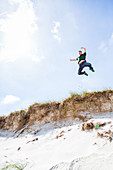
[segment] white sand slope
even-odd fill
[[[78,158],[69,163],[61,163],[57,165],[50,169],[53,170],[112,170],[113,168],[113,153],[105,155],[104,154],[96,153],[97,154],[93,154],[89,156],[85,157]]]
[[[112,137],[113,127],[113,113],[111,114],[93,116],[93,117],[90,121],[97,123],[110,122],[110,123],[98,129],[93,129],[86,131],[82,131],[82,123],[76,121],[70,126],[64,123],[65,125],[59,123],[55,124],[47,124],[43,126],[33,126],[28,129],[24,132],[18,136],[19,132],[12,136],[12,132],[8,133],[1,131],[0,134],[0,170],[7,165],[9,166],[14,164],[23,166],[23,170],[82,170],[113,170],[113,141],[110,142],[108,137],[103,137],[97,136],[97,132],[102,133],[107,132],[105,131],[111,130],[110,136]]]

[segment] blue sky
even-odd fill
[[[87,0],[46,0],[1,0],[0,3],[0,81],[0,115],[6,115],[14,111],[28,108],[32,104],[36,102],[42,102],[60,101],[70,96],[70,93],[81,93],[84,91],[94,91],[109,88],[113,89],[113,81],[112,77],[113,69],[113,26],[113,0],[93,0],[95,1]],[[77,75],[78,67],[77,62],[70,62],[70,58],[74,58],[78,57],[78,51],[82,45],[87,49],[87,61],[92,63],[96,71],[95,74],[86,69],[89,75],[88,77]]]

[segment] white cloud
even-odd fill
[[[59,36],[59,32],[58,28],[60,27],[60,22],[58,22],[54,21],[53,24],[54,22],[54,27],[51,31],[53,34],[54,39],[55,39],[60,42],[61,42],[61,37]]]
[[[110,47],[113,43],[113,32],[109,40],[109,45]]]
[[[4,46],[3,45],[0,41],[0,47]]]
[[[60,33],[58,31],[58,29],[60,26],[60,22],[58,22],[54,21],[55,26],[54,26],[53,30],[51,30],[52,33],[56,34]]]
[[[61,42],[61,36],[60,38],[57,34],[52,36],[54,37],[54,38],[60,42]]]
[[[99,49],[103,51],[105,53],[106,52],[112,47],[113,43],[113,33],[112,33],[110,38],[106,41],[106,44],[103,40],[100,44]]]
[[[99,45],[99,49],[103,51],[104,52],[106,52],[108,48],[106,44],[104,43],[106,42],[101,42],[100,47]]]
[[[0,102],[3,104],[12,104],[18,101],[20,101],[20,98],[12,95],[8,95]]]
[[[32,61],[39,62],[45,58],[46,57],[42,56],[38,57],[34,55],[33,57],[32,55]]]
[[[17,4],[18,6],[17,10],[14,12],[8,14],[7,13],[5,18],[0,19],[0,31],[4,33],[4,37],[3,46],[1,49],[0,54],[0,58],[1,60],[10,61],[12,62],[21,57],[22,59],[24,56],[28,56],[28,53],[30,56],[30,51],[32,47],[32,40],[33,42],[32,36],[38,29],[37,23],[37,18],[34,11],[33,4],[30,0],[24,1],[26,0],[9,0],[10,5],[12,5]]]
[[[8,13],[6,12],[2,12],[4,13],[0,13],[0,17],[6,15]]]

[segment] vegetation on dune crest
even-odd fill
[[[9,116],[5,117],[0,117],[0,129],[2,129],[6,130],[10,129],[16,132],[20,130],[22,130],[21,133],[25,132],[21,129],[26,128],[27,128],[32,125],[37,124],[43,123],[43,124],[52,122],[65,120],[70,119],[74,119],[78,118],[80,120],[85,121],[87,118],[85,113],[89,114],[91,113],[95,113],[112,112],[113,110],[113,90],[109,89],[107,89],[102,91],[88,92],[83,92],[82,94],[72,93],[71,93],[70,97],[67,98],[60,102],[55,102],[45,103],[39,104],[41,103],[36,103],[30,106],[27,110],[23,110],[11,113]]]

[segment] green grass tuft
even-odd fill
[[[1,170],[24,170],[24,169],[26,166],[26,164],[18,163],[11,163],[13,164],[9,163],[6,165],[5,164],[5,168],[4,166]]]

